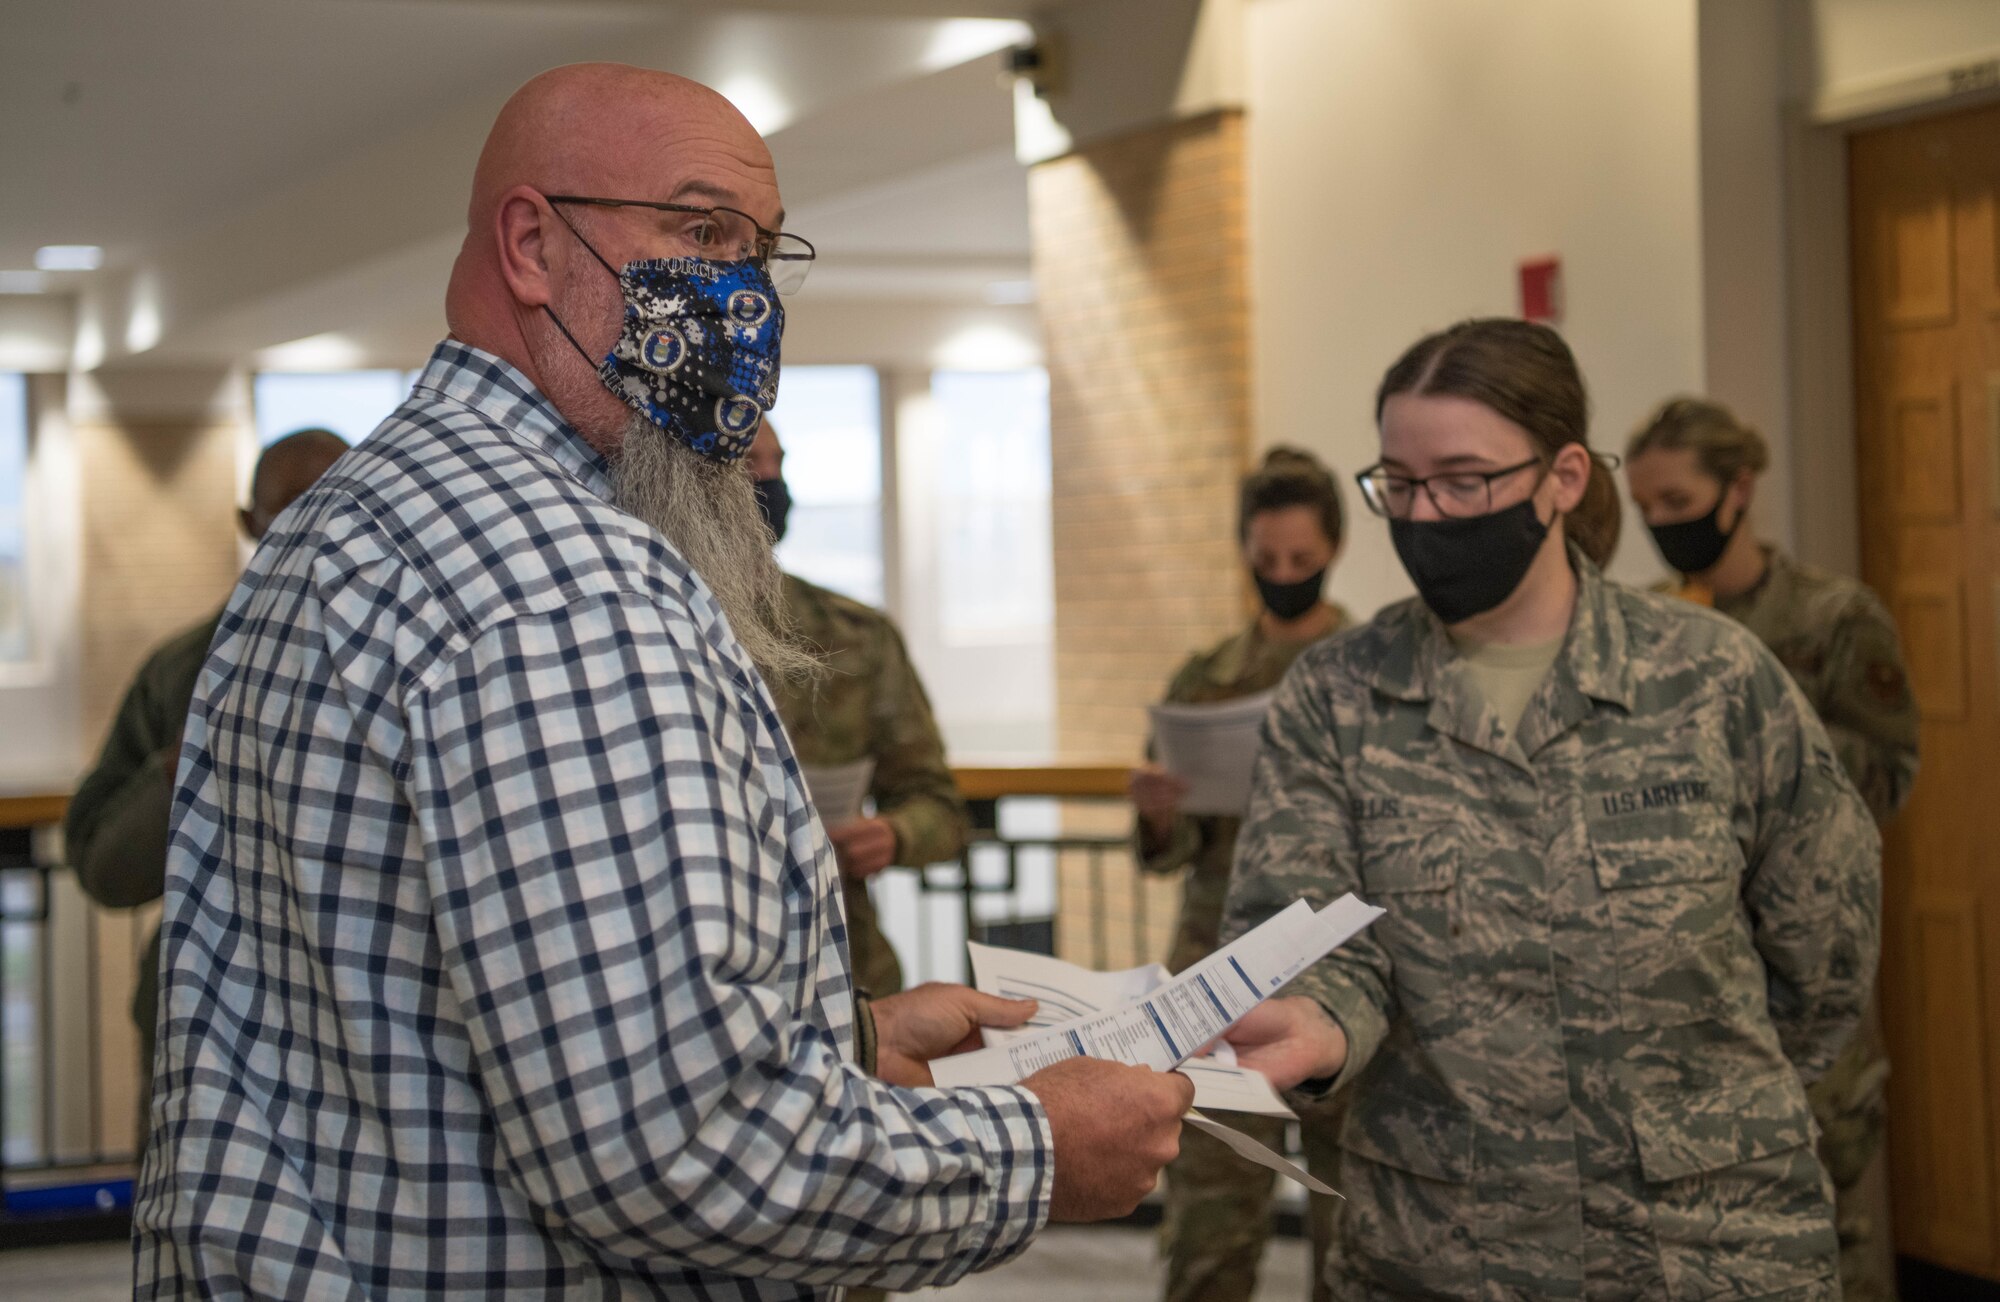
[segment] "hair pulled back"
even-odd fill
[[[1344,537],[1344,509],[1338,486],[1331,472],[1318,458],[1298,448],[1280,445],[1267,450],[1260,464],[1244,478],[1241,485],[1238,523],[1239,541],[1247,541],[1251,518],[1264,512],[1296,506],[1311,508],[1328,540],[1338,549]]]
[[[1769,466],[1769,448],[1760,433],[1736,417],[1730,409],[1717,402],[1683,395],[1667,401],[1636,429],[1627,446],[1628,461],[1649,450],[1692,450],[1702,471],[1727,488],[1743,473],[1760,474]]]
[[[1462,322],[1418,340],[1386,372],[1376,394],[1375,413],[1378,425],[1387,400],[1397,395],[1454,396],[1478,402],[1524,430],[1545,462],[1573,442],[1591,454],[1591,471],[1582,500],[1568,518],[1568,535],[1594,564],[1603,566],[1615,551],[1622,523],[1622,509],[1611,467],[1588,447],[1588,396],[1572,352],[1559,333],[1547,326],[1511,318],[1479,318]]]

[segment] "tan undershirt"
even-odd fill
[[[1452,641],[1465,663],[1473,684],[1495,712],[1509,734],[1515,732],[1521,717],[1560,653],[1564,638],[1528,645],[1508,645],[1481,643],[1454,635]]]

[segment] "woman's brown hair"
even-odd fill
[[[1328,467],[1309,453],[1289,446],[1276,446],[1266,452],[1260,465],[1243,479],[1239,502],[1239,541],[1247,541],[1250,521],[1258,513],[1301,505],[1314,511],[1327,538],[1338,549],[1344,535],[1344,510],[1338,486]]]
[[[1622,522],[1622,509],[1611,467],[1588,447],[1588,397],[1572,352],[1558,333],[1546,326],[1510,318],[1470,319],[1417,341],[1386,371],[1376,396],[1377,424],[1388,399],[1401,394],[1463,397],[1480,403],[1526,431],[1543,460],[1552,459],[1563,447],[1575,442],[1591,454],[1591,471],[1582,500],[1568,518],[1568,537],[1600,568],[1615,551]]]
[[[1639,427],[1628,442],[1626,453],[1628,461],[1649,450],[1692,450],[1702,471],[1727,488],[1743,473],[1760,474],[1769,466],[1769,450],[1762,436],[1721,403],[1685,396],[1668,400]]]

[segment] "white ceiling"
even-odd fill
[[[807,295],[976,301],[986,283],[1026,275],[1025,176],[1012,159],[1011,109],[994,50],[1020,36],[1017,25],[968,19],[1020,14],[1026,3],[835,0],[718,5],[645,0],[7,0],[0,12],[0,270],[28,267],[41,244],[98,243],[108,251],[105,271],[52,278],[80,301],[80,362],[240,361],[284,341],[336,331],[369,354],[440,334],[442,287],[461,228],[465,188],[486,124],[516,84],[549,65],[612,58],[686,73],[735,96],[754,119],[764,115],[794,227],[817,242],[825,261]]]

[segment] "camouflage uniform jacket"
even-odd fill
[[[1146,871],[1167,874],[1186,868],[1183,902],[1168,966],[1176,973],[1216,949],[1241,819],[1233,816],[1183,814],[1176,819],[1165,844],[1148,854],[1142,838],[1135,834],[1134,857]],[[1173,676],[1164,699],[1171,704],[1206,704],[1235,699],[1274,689],[1302,650],[1314,642],[1277,641],[1264,637],[1254,619],[1248,628],[1189,658]],[[1330,634],[1348,626],[1350,615],[1336,604]]]
[[[784,593],[800,634],[826,657],[827,670],[810,684],[773,684],[773,695],[802,766],[838,766],[871,757],[875,764],[870,792],[878,813],[896,832],[896,864],[918,867],[958,856],[967,842],[967,814],[946,761],[943,743],[925,693],[894,624],[879,611],[790,575],[784,576]],[[874,995],[894,993],[901,988],[900,967],[879,928],[865,882],[842,880],[856,985]]]
[[[1269,719],[1223,929],[1229,939],[1299,897],[1321,903],[1351,890],[1388,911],[1370,930],[1300,976],[1293,990],[1316,997],[1347,1030],[1339,1226],[1329,1270],[1351,1296],[1387,1298],[1835,1298],[1835,1233],[1803,1084],[1826,1070],[1860,1018],[1875,976],[1880,841],[1808,703],[1756,638],[1718,614],[1609,584],[1573,552],[1580,588],[1566,645],[1511,737],[1477,694],[1436,618],[1412,601],[1304,653],[1287,678]]]
[[[1884,606],[1868,588],[1854,580],[1798,563],[1779,550],[1767,548],[1767,570],[1759,584],[1744,594],[1715,600],[1715,608],[1749,628],[1770,648],[1799,685],[1826,728],[1838,756],[1878,822],[1884,822],[1906,803],[1918,768],[1918,711],[1905,672],[1897,631]]]
[[[177,754],[168,753],[181,736],[198,675],[220,620],[220,611],[157,648],[141,667],[125,695],[93,769],[82,781],[65,812],[65,852],[83,891],[106,908],[132,908],[160,898],[164,890],[168,837]],[[156,931],[142,960],[131,1007],[142,1037],[142,1052],[151,1048],[157,1006],[159,939]]]

